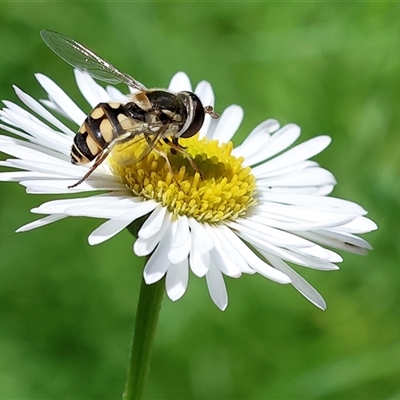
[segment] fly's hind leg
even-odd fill
[[[94,163],[85,175],[75,183],[72,185],[68,186],[68,189],[74,188],[84,182],[95,170],[106,158],[109,154],[112,148],[108,148],[105,150],[97,156]]]

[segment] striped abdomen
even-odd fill
[[[123,124],[130,119],[126,114],[125,106],[119,103],[101,103],[94,108],[84,122],[75,136],[73,145],[71,149],[71,162],[74,164],[84,164],[90,162],[112,143],[120,134],[124,132]]]

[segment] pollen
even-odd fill
[[[171,151],[169,145],[158,143],[157,147],[144,156],[147,144],[146,140],[135,140],[128,143],[117,144],[107,159],[114,174],[132,191],[134,195],[159,202],[169,210],[174,216],[183,215],[194,218],[200,222],[210,222],[214,223],[226,220],[233,220],[240,216],[245,215],[249,208],[257,204],[256,193],[256,181],[250,167],[243,167],[243,158],[232,156],[233,142],[220,144],[217,140],[201,139],[196,135],[190,138],[181,140],[185,148],[184,153]],[[169,165],[164,156],[169,160]]]

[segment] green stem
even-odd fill
[[[134,333],[132,341],[131,349],[126,382],[123,396],[123,400],[135,400],[142,399],[148,374],[150,367],[150,362],[151,350],[154,340],[165,286],[164,279],[163,279],[149,286],[142,280],[135,322]]]

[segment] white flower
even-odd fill
[[[204,175],[201,180],[180,155],[169,155],[176,168],[175,181],[171,181],[161,159],[153,152],[144,160],[130,169],[118,161],[124,150],[111,156],[83,183],[71,189],[67,188],[83,176],[89,167],[72,165],[70,161],[70,150],[75,133],[87,116],[69,97],[65,92],[46,76],[37,73],[37,79],[49,96],[42,104],[15,87],[16,94],[29,110],[4,100],[5,107],[0,113],[1,128],[20,138],[0,135],[0,151],[13,156],[0,164],[18,170],[0,173],[0,180],[20,182],[29,194],[70,194],[71,198],[47,202],[30,211],[47,216],[19,228],[19,232],[37,228],[70,216],[83,216],[106,219],[88,238],[91,245],[106,241],[141,217],[148,216],[139,230],[133,251],[139,256],[149,256],[143,273],[146,283],[151,284],[165,277],[167,295],[173,300],[180,299],[187,289],[190,269],[197,277],[205,277],[210,295],[215,304],[223,310],[227,307],[228,299],[223,275],[238,278],[243,273],[258,273],[278,283],[290,283],[311,302],[323,310],[326,306],[324,300],[290,265],[294,265],[326,271],[339,269],[334,265],[343,259],[327,247],[363,254],[372,247],[357,235],[377,229],[375,223],[365,217],[366,211],[355,203],[327,196],[336,183],[333,175],[310,159],[328,146],[331,140],[328,136],[321,136],[291,147],[300,135],[300,128],[292,123],[281,128],[276,120],[266,120],[253,129],[243,143],[234,149],[231,140],[242,122],[243,109],[236,105],[229,106],[216,121],[207,116],[199,136],[181,141]],[[76,70],[75,75],[79,89],[92,108],[101,102],[126,101],[126,96],[114,87],[103,88],[88,75]],[[214,97],[210,84],[202,81],[194,90],[205,105],[213,105]],[[183,73],[177,73],[168,87],[173,91],[192,90],[189,78]],[[58,112],[77,125],[72,131],[48,110]],[[77,193],[103,191],[80,199]]]

